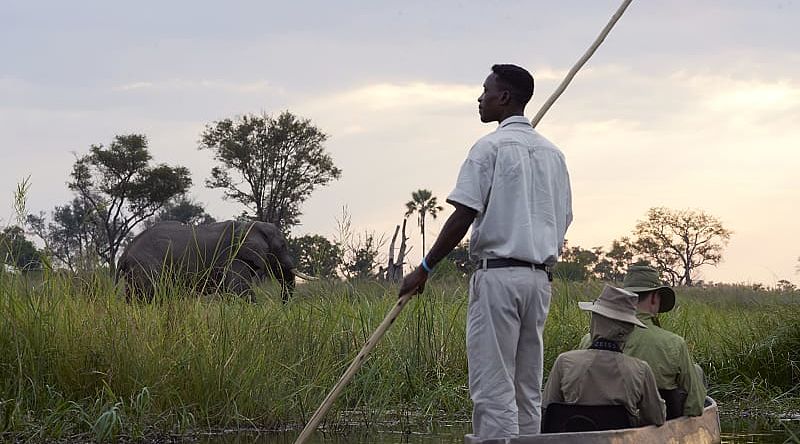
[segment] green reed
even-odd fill
[[[88,440],[112,441],[120,437],[139,438],[154,434],[184,434],[209,429],[234,428],[285,429],[304,424],[396,301],[397,286],[374,281],[352,282],[321,281],[298,285],[294,299],[282,305],[279,286],[267,284],[256,289],[256,304],[232,295],[198,296],[182,285],[158,284],[154,303],[125,303],[121,290],[101,272],[78,276],[47,272],[41,277],[0,274],[0,433],[19,439],[43,440],[82,437]],[[467,419],[471,408],[466,382],[465,324],[468,280],[450,276],[429,281],[425,294],[412,300],[324,420],[327,429],[366,428],[391,420],[404,430],[433,419]],[[660,317],[663,326],[683,336],[710,379],[712,396],[730,413],[744,411],[766,415],[798,409],[799,295],[731,288],[679,289],[677,309]],[[560,352],[576,347],[588,327],[589,316],[577,308],[576,301],[595,299],[603,284],[556,282],[545,332],[545,372]]]

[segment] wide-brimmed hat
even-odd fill
[[[637,294],[626,290],[606,285],[598,298],[592,302],[578,302],[579,309],[593,312],[605,317],[647,328],[636,316],[638,298]]]
[[[658,271],[652,267],[644,265],[633,265],[628,270],[623,280],[623,289],[637,293],[648,293],[654,291],[658,291],[660,298],[659,314],[672,310],[675,304],[675,291],[670,287],[663,284],[659,277]]]

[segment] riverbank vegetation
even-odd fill
[[[53,273],[37,279],[0,272],[0,429],[4,438],[41,441],[73,438],[102,441],[122,437],[134,439],[151,436],[180,435],[219,429],[284,429],[300,427],[316,408],[396,300],[396,286],[373,280],[360,282],[322,281],[299,285],[293,299],[283,306],[277,287],[259,287],[254,305],[236,297],[192,297],[180,288],[162,288],[153,304],[128,304],[105,273],[99,272],[78,277]],[[749,415],[768,421],[800,410],[800,293],[727,286],[679,289],[677,309],[660,317],[663,326],[685,337],[696,359],[708,376],[711,395],[717,399],[725,416]],[[413,299],[327,416],[323,426],[332,431],[391,423],[398,429],[416,429],[432,421],[469,420],[471,406],[466,385],[465,320],[468,281],[453,275],[430,281],[424,296]],[[547,370],[559,352],[575,347],[588,328],[589,317],[577,309],[576,301],[595,299],[603,284],[556,282],[545,337]]]

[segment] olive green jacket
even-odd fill
[[[663,329],[655,325],[653,320],[654,316],[649,313],[638,313],[636,317],[649,328],[635,328],[628,338],[623,350],[624,354],[638,358],[647,362],[654,373],[658,388],[668,390],[679,388],[687,392],[687,397],[684,407],[683,414],[687,416],[698,416],[702,415],[706,391],[702,378],[702,374],[698,371],[689,353],[685,340],[678,335]],[[590,338],[588,334],[581,340],[581,348],[588,348],[591,344]]]

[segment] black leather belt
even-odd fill
[[[552,281],[552,274],[547,265],[543,264],[535,264],[530,262],[509,258],[497,258],[493,259],[483,259],[478,261],[478,269],[485,269],[499,268],[512,267],[527,267],[547,272],[548,280]]]

